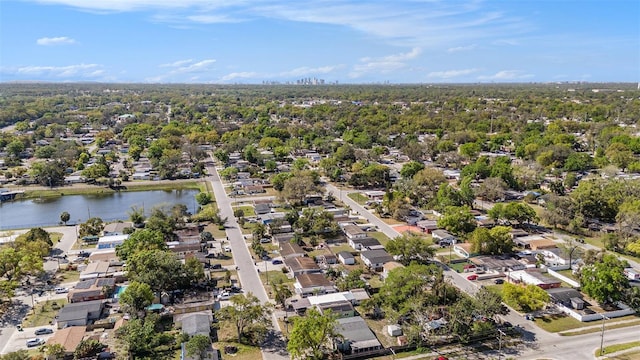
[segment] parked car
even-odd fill
[[[274,259],[272,262],[273,265],[276,265],[283,264],[283,261],[278,259]]]
[[[268,255],[264,255],[260,258],[264,261],[268,261],[272,259],[268,256]]]
[[[29,347],[33,347],[42,345],[46,342],[43,339],[39,338],[31,338],[33,339],[28,339],[26,342],[26,346]]]
[[[496,284],[502,284],[504,283],[504,279],[495,279],[494,282]]]
[[[218,299],[219,301],[228,300],[230,299],[231,295],[230,293],[225,291],[218,295]]]
[[[53,330],[49,328],[40,328],[34,331],[35,335],[39,335],[52,334],[53,332]]]
[[[535,320],[535,318],[533,314],[525,314],[525,319],[527,320],[531,320],[531,321]]]
[[[467,279],[473,281],[478,279],[478,275],[474,275],[476,274],[467,276]]]
[[[55,288],[55,293],[57,294],[68,293],[69,290],[66,288],[62,287],[59,287]]]
[[[260,241],[260,243],[269,243],[272,241],[268,238],[261,238]]]
[[[222,265],[220,263],[216,263],[216,264],[211,265],[211,269],[222,269]]]

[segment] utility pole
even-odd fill
[[[601,313],[602,318],[602,322],[601,339],[600,352],[600,356],[604,355],[604,351],[603,347],[604,341],[605,321],[606,318],[607,320],[607,317],[602,314]]]
[[[497,329],[497,330],[499,333],[499,346],[498,359],[501,359],[501,355],[502,341],[502,337],[503,335],[507,336],[506,335],[501,329]]]

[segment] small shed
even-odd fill
[[[401,336],[403,333],[401,327],[398,325],[393,324],[387,326],[387,332],[389,336],[398,337],[396,336]]]

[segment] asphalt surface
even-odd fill
[[[524,341],[522,345],[516,348],[504,348],[500,353],[496,351],[489,354],[490,358],[505,358],[510,357],[524,360],[545,358],[562,360],[569,359],[573,360],[594,359],[594,353],[600,346],[601,338],[601,332],[597,332],[575,336],[562,336],[558,334],[548,332],[536,326],[534,322],[525,319],[522,315],[510,308],[509,314],[499,317],[504,321],[508,321],[522,333]],[[350,189],[340,189],[331,184],[326,184],[327,192],[331,192],[334,196],[350,207],[354,213],[363,217],[373,224],[378,226],[379,230],[390,238],[394,238],[402,235],[355,201],[348,197],[349,193],[358,191]],[[604,346],[640,340],[640,326],[633,326],[618,329],[606,330],[604,336]],[[463,291],[471,295],[475,294],[479,289],[478,282],[471,281],[454,270],[444,269],[445,279]],[[486,209],[490,209],[494,204],[484,202],[476,204]],[[588,244],[577,244],[586,249],[599,249]],[[568,236],[554,232],[553,235],[563,240]],[[631,266],[637,267],[637,263],[630,261]],[[599,325],[595,321],[594,326]]]
[[[250,253],[243,235],[233,213],[233,209],[231,205],[232,201],[225,192],[223,184],[215,167],[209,167],[208,171],[211,176],[207,178],[212,184],[214,195],[220,211],[220,215],[228,219],[226,226],[226,232],[231,248],[234,261],[238,269],[237,271],[240,282],[245,294],[252,293],[263,303],[271,303],[259,277],[258,270]],[[273,360],[290,359],[286,351],[286,346],[282,340],[279,329],[275,313],[272,317],[273,327],[276,331],[272,332],[261,348],[264,360]],[[264,269],[264,263],[261,268]]]

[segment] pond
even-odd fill
[[[58,225],[60,221],[60,214],[65,211],[69,213],[71,217],[69,224],[85,222],[89,217],[100,217],[104,221],[127,220],[132,207],[144,208],[147,216],[155,206],[170,207],[176,204],[182,204],[186,205],[190,213],[194,213],[197,205],[195,199],[198,190],[152,190],[154,191],[124,192],[109,194],[83,195],[68,195],[56,198],[19,200],[0,203],[0,230],[53,226]]]

